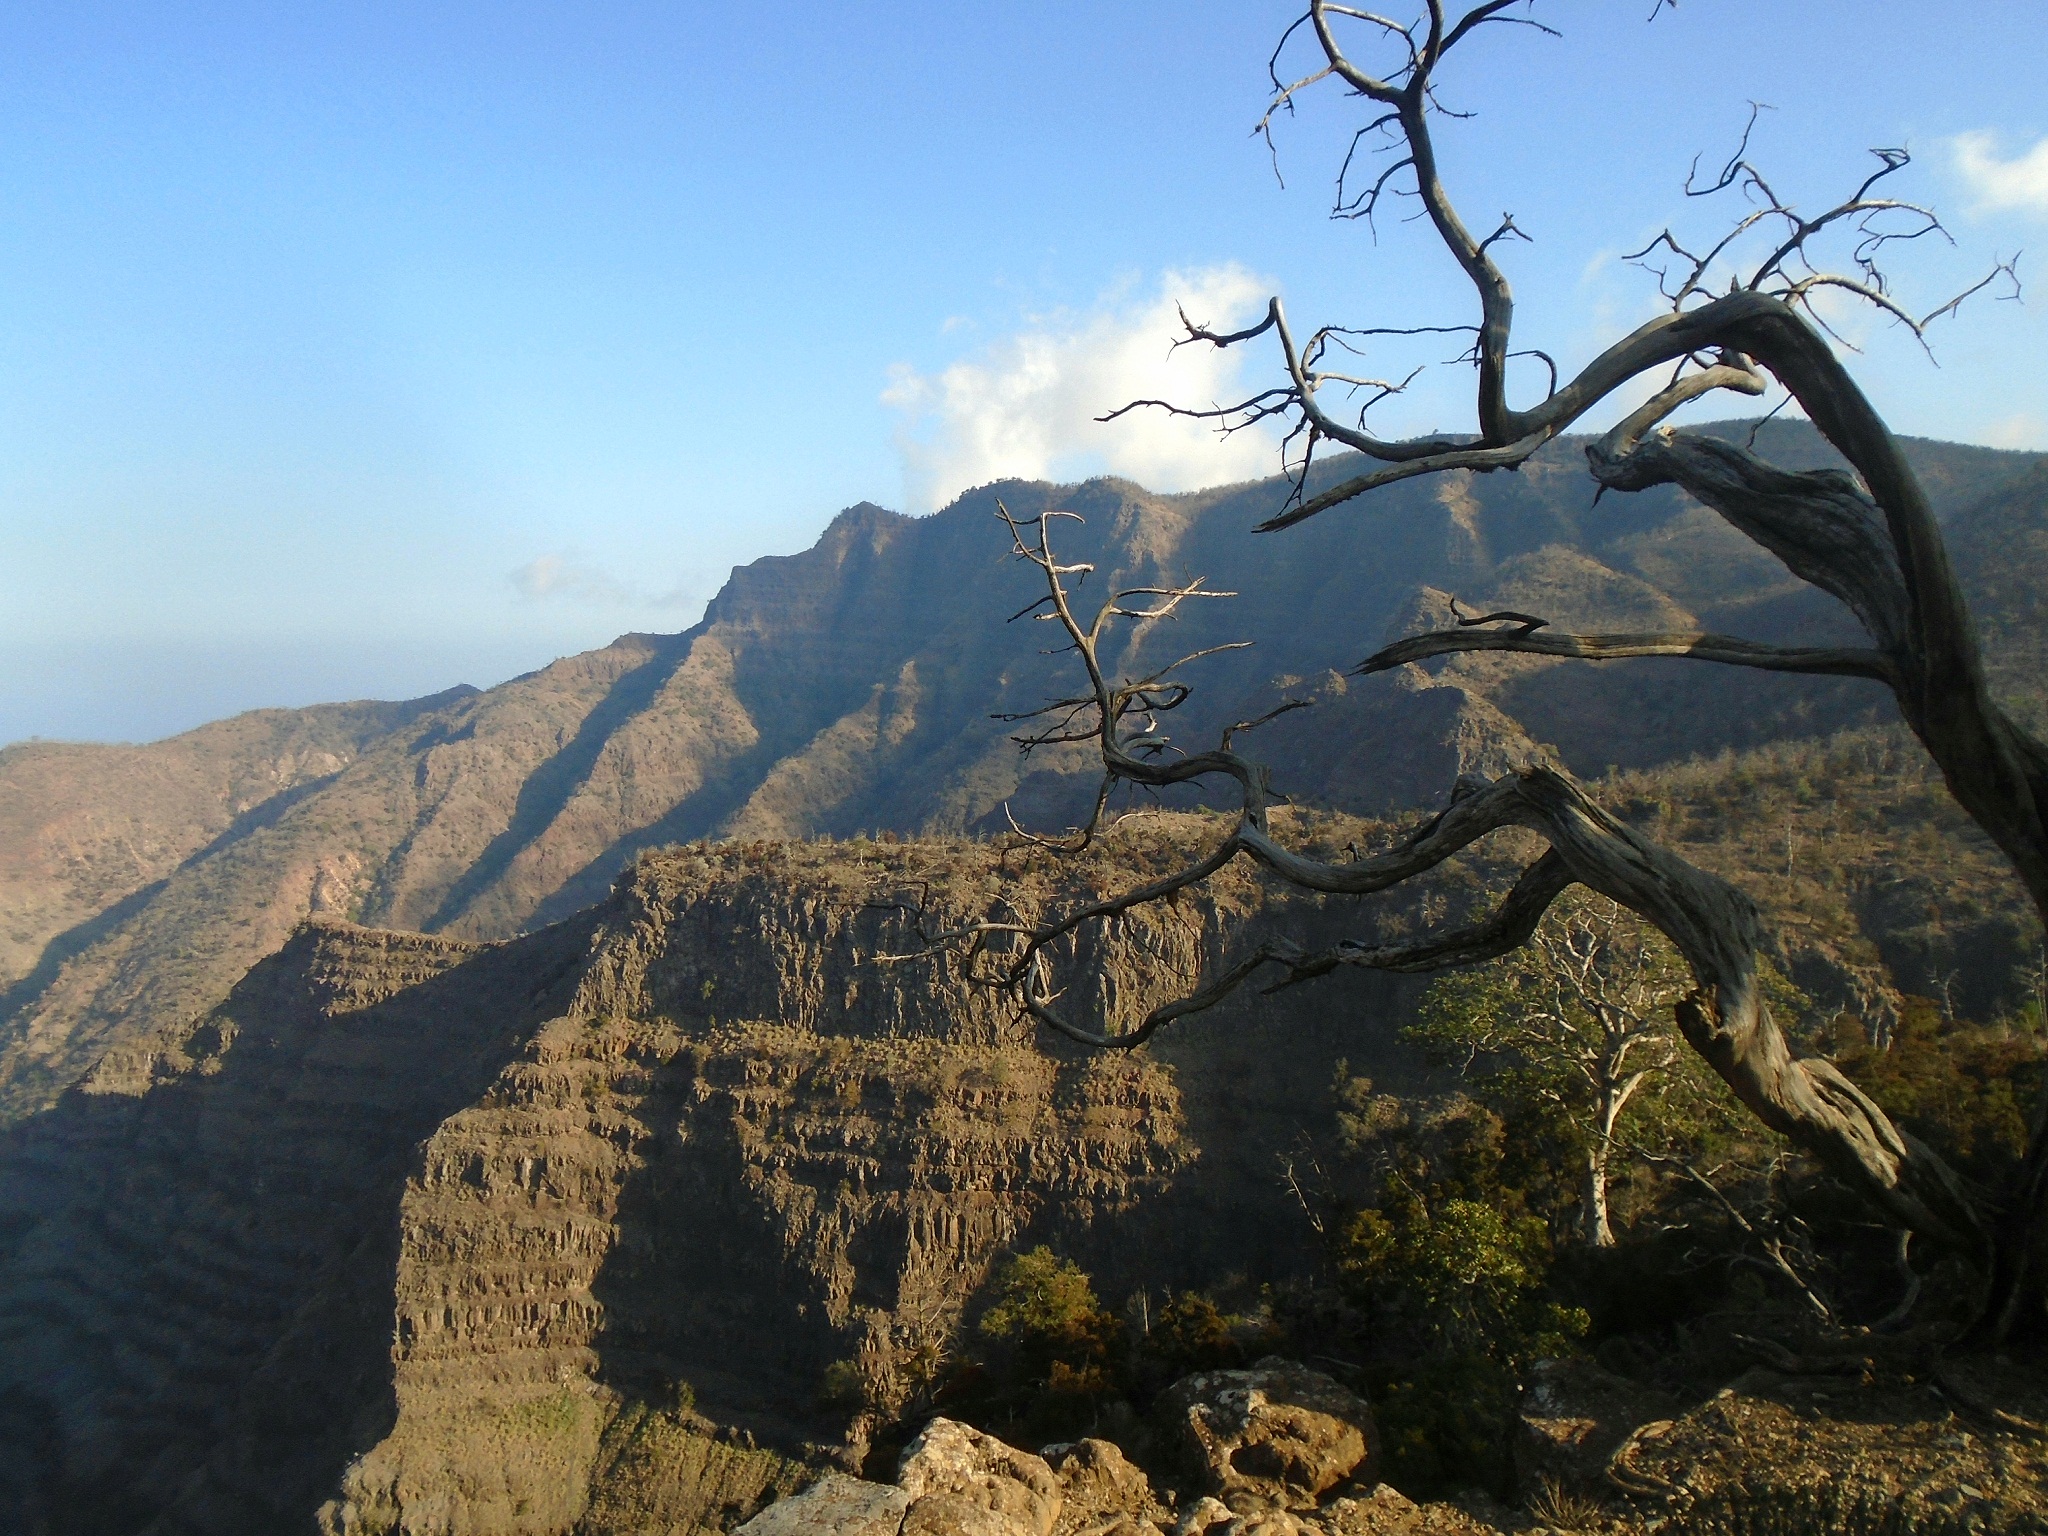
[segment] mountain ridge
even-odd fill
[[[1285,689],[1306,690],[1319,706],[1271,726],[1263,747],[1305,801],[1377,812],[1439,796],[1467,763],[1492,770],[1548,752],[1579,773],[1631,767],[1889,718],[1889,704],[1867,685],[1652,664],[1599,670],[1480,655],[1363,683],[1341,673],[1396,628],[1443,620],[1450,593],[1588,628],[1702,625],[1809,643],[1841,632],[1841,618],[1711,514],[1667,491],[1595,502],[1568,440],[1513,474],[1391,486],[1373,508],[1329,515],[1272,540],[1248,531],[1282,492],[1272,479],[1164,497],[1107,477],[1073,486],[1001,481],[921,519],[862,502],[838,514],[810,549],[741,566],[687,632],[628,636],[483,691],[228,721],[143,749],[9,748],[1,752],[0,911],[14,920],[0,959],[0,1114],[31,1113],[111,1046],[208,1007],[310,914],[479,941],[542,927],[600,899],[639,851],[699,837],[798,838],[871,829],[955,834],[1000,829],[1005,806],[1041,825],[1072,819],[1088,768],[1081,748],[1020,760],[995,714],[1034,706],[1066,683],[1029,628],[1001,622],[1032,594],[992,514],[1000,497],[1021,517],[1061,506],[1087,518],[1057,535],[1107,581],[1153,582],[1203,574],[1243,595],[1122,640],[1115,666],[1251,636],[1256,648],[1211,658],[1180,734],[1199,738]],[[1911,440],[1907,447],[1957,536],[1958,562],[1979,600],[1996,675],[2016,689],[2031,686],[2031,587],[2013,559],[2048,561],[2048,470],[2043,457]],[[94,880],[22,851],[62,846],[67,825],[113,826],[144,766],[240,731],[308,742],[235,779],[221,747],[201,806],[189,795]],[[1794,468],[1828,463],[1827,447],[1802,423],[1756,426],[1763,451]],[[101,790],[30,781],[29,766],[63,752],[108,764]],[[2000,531],[1972,533],[1978,506]]]

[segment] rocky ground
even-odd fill
[[[1204,1372],[1172,1387],[1154,1412],[1152,1478],[1111,1441],[1089,1438],[1028,1453],[955,1421],[935,1418],[903,1452],[893,1486],[830,1473],[738,1526],[739,1536],[1403,1536],[1535,1536],[1536,1532],[1671,1533],[1933,1536],[2048,1532],[2048,1436],[2029,1415],[2048,1402],[2041,1373],[2005,1363],[1936,1367],[1930,1379],[1757,1369],[1688,1410],[1586,1363],[1557,1364],[1541,1372],[1525,1406],[1516,1457],[1523,1507],[1511,1511],[1479,1495],[1420,1505],[1378,1478],[1379,1449],[1370,1406],[1330,1377],[1285,1360],[1269,1359],[1248,1370]]]

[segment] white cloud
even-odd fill
[[[518,594],[531,601],[563,601],[598,607],[683,607],[694,599],[688,587],[682,585],[660,595],[632,587],[569,551],[541,555],[510,572],[509,579]]]
[[[1990,132],[1978,131],[1957,136],[1950,144],[1955,167],[1973,192],[1980,210],[2020,209],[2048,216],[2048,135],[2012,158],[2001,158],[1996,149],[1997,140]]]
[[[540,556],[510,573],[510,579],[520,595],[530,600],[562,599],[598,605],[613,606],[630,602],[631,595],[623,584],[602,570],[584,563],[566,552]]]
[[[1261,429],[1219,439],[1213,425],[1154,410],[1137,411],[1108,424],[1094,418],[1135,398],[1159,398],[1194,407],[1234,402],[1250,391],[1241,379],[1274,372],[1279,362],[1272,347],[1170,347],[1181,330],[1177,305],[1198,322],[1234,330],[1256,317],[1272,290],[1249,271],[1234,265],[1166,275],[1150,298],[1111,295],[1089,313],[1052,315],[930,376],[899,365],[882,399],[902,413],[897,438],[909,507],[929,511],[972,486],[1003,478],[1073,479],[1099,473],[1122,474],[1155,490],[1178,491],[1277,471],[1274,435]]]
[[[2020,411],[1994,421],[1986,428],[1982,440],[1986,445],[2000,448],[2034,450],[2048,449],[2048,419],[2027,411]]]

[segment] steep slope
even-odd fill
[[[1953,553],[1971,599],[1985,629],[1994,687],[2006,698],[2021,702],[2024,715],[2036,731],[2048,730],[2048,702],[2041,683],[2048,674],[2048,583],[2041,578],[2048,565],[2048,463],[2037,463],[2025,474],[1972,509],[1953,531]]]
[[[45,956],[0,1012],[0,1114],[44,1105],[107,1047],[204,1010],[310,912],[472,939],[505,938],[596,902],[636,851],[701,836],[844,836],[866,827],[950,833],[1000,828],[1006,800],[1025,818],[1062,825],[1085,793],[1076,753],[1019,759],[995,713],[1033,707],[1069,681],[1031,625],[1000,622],[1033,595],[993,516],[999,498],[1022,517],[1060,506],[1087,518],[1059,535],[1106,582],[1212,577],[1244,594],[1131,636],[1117,663],[1130,668],[1229,640],[1258,642],[1202,662],[1202,691],[1173,729],[1199,741],[1286,686],[1321,702],[1270,727],[1267,747],[1303,798],[1368,812],[1429,802],[1462,770],[1529,760],[1547,742],[1577,771],[1634,766],[1884,719],[1888,706],[1875,687],[1652,662],[1601,669],[1472,656],[1404,677],[1343,684],[1340,670],[1419,617],[1442,623],[1450,595],[1592,629],[1712,624],[1767,639],[1826,633],[1839,620],[1714,519],[1667,492],[1592,502],[1574,443],[1561,443],[1518,473],[1393,486],[1369,508],[1345,509],[1272,540],[1248,532],[1281,494],[1273,481],[1163,498],[1121,481],[990,486],[923,520],[864,505],[841,514],[811,550],[738,569],[697,628],[682,636],[632,636],[476,696],[425,702],[322,779],[199,848],[187,841],[78,898],[108,901]],[[2033,456],[1912,443],[1961,540],[1986,492],[2012,518],[2048,498]],[[2022,648],[2030,631],[1999,616],[2025,609],[2027,585],[1986,584],[1993,643]],[[1767,424],[1760,446],[1787,463],[1826,458],[1808,427]]]
[[[289,800],[320,788],[377,741],[417,717],[475,692],[462,687],[432,698],[400,703],[352,703],[297,710],[257,710],[143,747],[33,741],[0,748],[0,992],[34,985],[109,926],[105,915],[210,848],[236,839],[279,815]]]
[[[0,1154],[0,1248],[8,1283],[0,1312],[1,1528],[137,1531],[164,1510],[184,1510],[166,1529],[280,1530],[299,1525],[344,1461],[387,1423],[390,1274],[397,1234],[388,1217],[424,1136],[479,1093],[549,1007],[551,985],[582,956],[581,931],[551,930],[514,955],[427,938],[313,925],[252,971],[212,1013],[107,1056],[58,1111],[18,1127]]]
[[[945,968],[877,966],[872,946],[908,942],[907,915],[871,903],[914,887],[947,908],[983,900],[997,849],[962,844],[771,847],[751,843],[647,856],[615,898],[586,918],[495,948],[321,923],[302,931],[204,1018],[108,1053],[81,1086],[0,1144],[0,1528],[62,1532],[302,1530],[329,1490],[328,1524],[359,1530],[565,1531],[592,1500],[624,1531],[652,1504],[704,1510],[758,1498],[787,1464],[845,1452],[846,1411],[820,1408],[815,1391],[827,1363],[852,1357],[879,1382],[949,1330],[998,1245],[1055,1233],[1132,1269],[1196,1278],[1215,1261],[1196,1214],[1230,1223],[1254,1272],[1301,1244],[1269,1199],[1267,1158],[1344,1052],[1399,1079],[1403,1055],[1347,1039],[1357,1010],[1384,1010],[1397,988],[1371,982],[1281,1010],[1229,1014],[1157,1060],[1043,1052]],[[1152,952],[1187,946],[1185,923],[1136,927],[1101,954],[1102,1009],[1144,1006]],[[1239,877],[1205,901],[1204,943],[1263,918],[1257,884]],[[720,1425],[776,1454],[743,1457],[678,1405],[681,1382]],[[1108,869],[1039,875],[1041,900]],[[1171,857],[1191,829],[1166,829],[1148,852]]]
[[[0,1055],[0,1076],[14,1103],[46,1102],[108,1046],[205,1011],[253,963],[274,951],[308,914],[351,918],[370,908],[396,913],[399,925],[422,928],[472,867],[521,815],[550,816],[555,773],[592,751],[635,702],[633,687],[677,642],[630,636],[604,649],[415,714],[318,787],[237,836],[190,858],[15,1008]]]
[[[573,921],[491,947],[322,921],[298,933],[207,1014],[112,1051],[56,1107],[0,1135],[0,1528],[61,1536],[304,1531],[366,1532],[608,1533],[717,1530],[821,1461],[858,1457],[864,1425],[819,1391],[837,1361],[891,1402],[949,1339],[1000,1248],[1049,1240],[1082,1261],[1115,1306],[1137,1289],[1285,1278],[1314,1238],[1276,1184],[1282,1156],[1313,1156],[1334,1130],[1336,1060],[1399,1093],[1428,1082],[1392,1032],[1411,1015],[1414,982],[1351,976],[1269,997],[1248,993],[1122,1057],[1075,1052],[1020,1031],[949,959],[901,964],[919,908],[933,925],[982,910],[999,888],[1024,910],[1093,893],[1184,855],[1213,825],[1194,816],[1126,822],[1111,845],[1069,865],[971,840],[700,844],[642,854],[606,903]],[[1618,810],[1744,881],[1784,935],[1792,974],[1830,1003],[1895,973],[1916,987],[1962,966],[2005,985],[1963,1006],[2011,1005],[2041,938],[1993,850],[1964,826],[1904,743],[1876,734],[1622,776],[1604,787]],[[1145,914],[1079,957],[1077,1006],[1096,1019],[1130,1019],[1197,963],[1285,927],[1311,945],[1458,912],[1506,857],[1481,848],[1398,901],[1304,901],[1235,866],[1176,911]],[[1323,851],[1387,836],[1387,824],[1278,816],[1279,830]]]

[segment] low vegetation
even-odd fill
[[[1103,1433],[1146,1455],[1150,1401],[1179,1375],[1279,1354],[1310,1360],[1366,1391],[1380,1420],[1388,1479],[1416,1499],[1473,1489],[1510,1496],[1514,1420],[1536,1361],[1574,1354],[1678,1395],[1706,1394],[1759,1359],[1848,1338],[1941,1336],[1967,1321],[1976,1281],[1953,1260],[1918,1256],[1820,1165],[1762,1127],[1676,1038],[1669,1007],[1686,983],[1668,944],[1629,913],[1592,898],[1558,904],[1529,948],[1433,984],[1407,1033],[1440,1067],[1442,1091],[1422,1097],[1389,1093],[1341,1065],[1321,1112],[1326,1120],[1277,1190],[1319,1234],[1316,1272],[1258,1290],[1227,1282],[1216,1293],[1139,1291],[1115,1307],[1073,1259],[1039,1245],[1000,1260],[952,1358],[911,1410],[967,1418],[1022,1445]],[[1836,991],[1824,1004],[1773,970],[1769,1003],[1802,1051],[1828,1055],[1906,1129],[1986,1185],[2007,1176],[2027,1145],[2026,1109],[2048,1083],[2048,1041],[2039,1000],[2018,995],[2023,976],[1989,994],[2014,1004],[1990,1018],[1971,1018],[1943,1000],[1890,991],[1890,1004],[1865,1018],[1843,1002],[1861,971],[1789,950]],[[1812,767],[1798,752],[1690,784],[1682,801],[1659,785],[1656,815],[1683,827],[1710,820],[1716,795],[1770,795]],[[1831,920],[1863,850],[1845,831],[1793,865],[1781,896],[1830,892],[1813,907]],[[1868,742],[1837,745],[1843,753],[1883,753]]]

